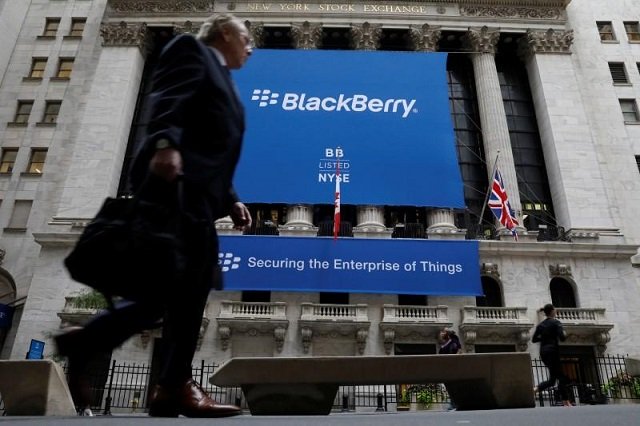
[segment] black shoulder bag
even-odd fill
[[[173,207],[151,202],[141,199],[139,192],[130,198],[106,198],[102,206],[92,221],[87,225],[70,254],[65,258],[64,263],[72,278],[101,292],[109,299],[116,297],[138,302],[164,302],[170,292],[166,288],[177,280],[183,272],[185,265],[184,251],[179,236],[182,226],[182,184],[180,180],[177,184],[178,198],[177,205]]]

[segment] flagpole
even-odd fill
[[[333,232],[334,242],[337,238],[339,233],[340,221],[341,200],[340,199],[341,195],[340,193],[341,191],[339,179],[340,179],[340,174],[339,159],[336,159],[336,172],[335,177],[336,181],[334,199],[334,227]]]
[[[482,221],[485,209],[487,205],[488,199],[491,193],[493,184],[492,184],[494,177],[497,165],[498,158],[501,150],[497,150],[496,156],[490,175],[489,180],[490,178],[490,183],[487,190],[483,204],[480,216],[479,217],[478,228],[480,228]]]

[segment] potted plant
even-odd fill
[[[640,398],[640,377],[631,375],[625,372],[612,377],[606,384],[601,385],[603,393],[608,394],[611,398],[615,399],[636,398]]]
[[[108,308],[108,303],[103,294],[95,290],[90,290],[90,291],[82,293],[72,298],[71,302],[71,306],[78,309],[90,309],[99,310]]]
[[[409,388],[410,393],[415,394],[415,397],[418,409],[429,409],[434,402],[435,402],[438,389],[438,384],[424,384],[422,385],[414,385]]]

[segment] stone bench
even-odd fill
[[[278,357],[234,358],[221,365],[209,379],[209,383],[223,387],[241,386],[252,415],[307,415],[329,414],[339,386],[444,383],[458,410],[469,410],[534,407],[533,378],[530,355],[526,353],[493,353],[487,354],[384,356],[324,357]]]
[[[50,360],[0,360],[0,394],[4,402],[6,415],[15,416],[27,415],[32,416],[75,416],[76,412],[67,384],[64,373],[59,365]]]

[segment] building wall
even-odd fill
[[[201,21],[212,12],[201,2],[194,2],[197,11],[153,13],[143,0],[137,10],[107,9],[107,0],[34,0],[0,3],[0,28],[7,28],[7,37],[0,42],[0,71],[5,70],[0,87],[0,142],[3,147],[21,147],[14,173],[0,177],[0,245],[8,252],[2,266],[13,276],[18,288],[18,298],[26,296],[22,318],[14,325],[15,341],[5,343],[2,357],[23,358],[31,338],[47,341],[46,356],[55,354],[51,338],[61,325],[59,314],[65,309],[65,296],[77,294],[84,288],[70,280],[61,262],[82,227],[105,197],[116,193],[145,59],[144,45],[125,37],[100,37],[100,30],[127,21],[129,37],[136,34],[135,26],[145,22],[148,26]],[[640,273],[631,260],[640,242],[640,225],[633,219],[640,206],[640,177],[633,155],[640,155],[640,126],[624,125],[618,98],[640,98],[640,44],[627,42],[621,22],[639,18],[640,4],[632,0],[573,0],[566,9],[566,24],[561,17],[550,22],[545,18],[507,17],[498,22],[488,15],[461,14],[458,3],[406,3],[426,7],[424,16],[399,13],[324,13],[295,10],[258,12],[254,6],[274,3],[237,3],[235,11],[243,19],[286,26],[308,19],[341,28],[364,20],[394,27],[431,22],[451,31],[486,25],[521,34],[527,29],[545,30],[552,24],[556,30],[574,30],[571,53],[537,53],[526,61],[558,224],[572,232],[572,242],[536,242],[534,234],[519,241],[480,241],[480,262],[496,264],[506,307],[527,307],[527,319],[533,324],[539,320],[536,310],[549,301],[550,266],[569,266],[568,280],[575,284],[579,308],[606,308],[606,321],[613,324],[606,352],[640,355],[640,335],[633,325],[639,323]],[[215,318],[220,314],[221,300],[240,300],[239,292],[213,292],[203,316],[209,320],[194,361],[221,362],[233,356],[246,355],[292,356],[297,355],[356,354],[385,354],[381,329],[382,305],[398,303],[394,295],[350,294],[350,304],[366,304],[370,325],[362,353],[353,335],[336,332],[314,336],[308,353],[304,352],[299,321],[302,302],[318,303],[318,293],[272,293],[271,302],[286,302],[288,325],[280,351],[271,333],[254,329],[233,333],[225,350]],[[158,329],[139,334],[114,351],[114,359],[149,362],[154,338],[161,336]],[[26,233],[1,230],[8,224],[14,199],[34,200]],[[429,305],[447,305],[449,321],[458,329],[461,324],[463,307],[476,305],[473,297],[429,297]],[[31,146],[49,148],[44,174],[40,176],[22,176]],[[62,109],[56,127],[36,127],[46,99],[63,99]],[[35,99],[30,124],[25,128],[10,127],[17,99]],[[33,56],[49,56],[45,79],[39,82],[23,82]],[[60,55],[76,57],[70,82],[50,81]],[[612,86],[607,61],[625,61],[631,86]],[[601,44],[595,20],[613,20],[620,43]],[[88,18],[82,40],[69,40],[62,37],[72,17]],[[46,17],[61,17],[60,34],[53,40],[39,40]],[[397,343],[436,343],[435,332],[398,337]],[[216,11],[226,11],[230,2],[216,2]],[[530,344],[524,349],[535,355],[538,347]],[[590,345],[594,342],[575,340],[568,344]]]

